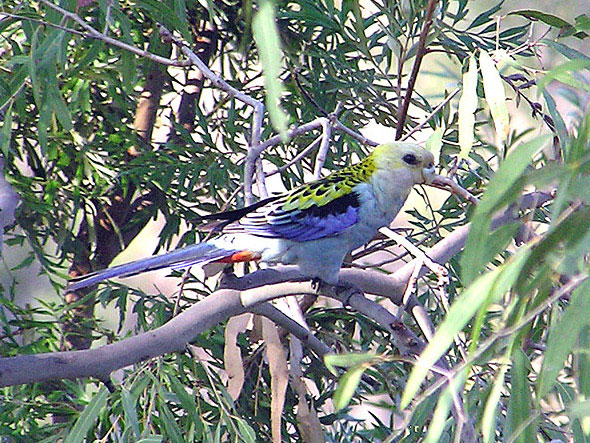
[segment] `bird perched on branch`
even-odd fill
[[[389,225],[397,215],[414,185],[428,182],[434,177],[434,158],[431,153],[415,144],[396,142],[380,145],[362,161],[316,181],[300,186],[285,194],[268,198],[245,208],[206,216],[206,219],[214,220],[220,235],[213,239],[164,254],[97,271],[71,280],[66,290],[73,291],[113,277],[125,277],[163,268],[181,269],[193,265],[213,262],[230,263],[254,261],[297,265],[304,276],[331,284],[338,283],[338,273],[346,254],[370,241],[381,227]]]

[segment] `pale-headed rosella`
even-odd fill
[[[336,284],[344,258],[350,252],[369,242],[381,227],[389,225],[401,209],[413,186],[431,181],[434,175],[434,157],[430,152],[415,144],[396,142],[377,146],[370,155],[360,162],[333,173],[325,178],[302,185],[285,194],[268,198],[245,208],[206,216],[207,219],[218,220],[219,235],[212,239],[167,253],[97,271],[71,280],[66,290],[72,291],[115,277],[125,277],[163,268],[182,269],[192,265],[214,262],[231,263],[255,260],[265,263],[297,265],[303,276],[330,284]]]

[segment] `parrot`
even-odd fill
[[[126,277],[164,268],[181,269],[198,264],[202,265],[213,262],[228,263],[255,261],[270,264],[296,265],[305,278],[331,285],[338,284],[339,271],[347,254],[369,242],[381,227],[389,226],[402,207],[414,185],[430,183],[434,177],[434,157],[432,153],[416,144],[404,142],[394,142],[379,145],[361,161],[317,180],[299,186],[286,193],[269,197],[244,208],[204,216],[216,229],[218,235],[208,240],[162,254],[93,272],[70,280],[66,289],[70,292],[116,277]]]

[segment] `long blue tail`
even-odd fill
[[[68,283],[66,291],[71,292],[97,283],[105,280],[117,277],[128,277],[142,273],[165,268],[182,269],[198,263],[206,263],[225,258],[236,251],[221,249],[209,243],[204,242],[176,250],[163,254],[123,264],[94,272],[78,277],[71,279]]]

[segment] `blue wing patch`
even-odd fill
[[[257,207],[239,219],[224,227],[223,232],[243,232],[267,238],[283,238],[298,241],[309,241],[336,235],[358,222],[360,204],[358,196],[354,191],[321,205],[315,204],[303,210],[298,209],[284,210],[286,198],[281,198],[266,205]]]

